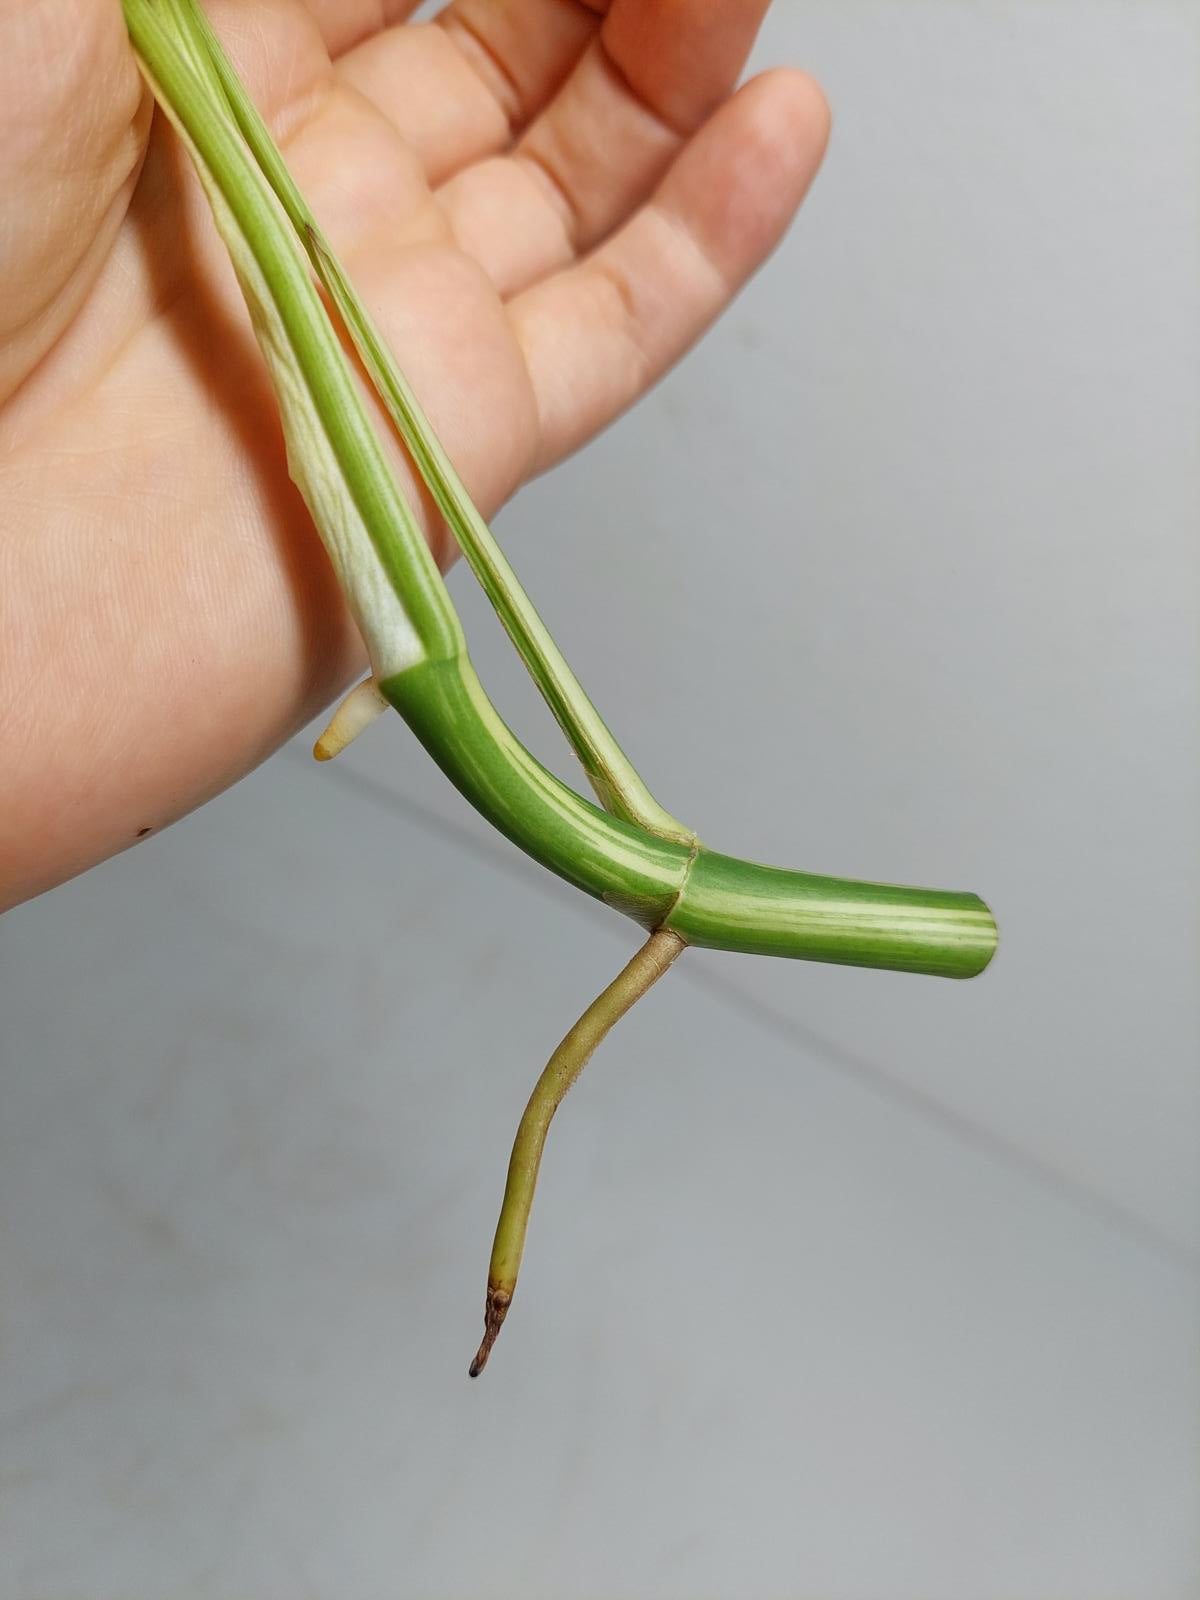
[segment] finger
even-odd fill
[[[819,86],[803,73],[775,70],[751,81],[717,111],[681,153],[650,203],[588,259],[535,286],[510,302],[509,315],[526,356],[538,403],[541,441],[537,470],[545,470],[618,415],[665,372],[715,317],[778,242],[818,169],[828,135],[828,108]]]
[[[400,135],[418,155],[431,182],[441,182],[462,167],[507,148],[514,137],[557,90],[597,29],[602,2],[589,5],[580,0],[456,0],[432,22],[383,31],[348,53],[338,63],[339,74],[389,116]]]
[[[45,0],[39,5],[3,5],[0,12],[0,264],[5,289],[0,301],[0,397],[9,395],[55,341],[77,311],[109,251],[128,200],[145,143],[149,113],[117,0]]]
[[[567,262],[602,238],[651,192],[681,145],[729,92],[740,73],[766,8],[767,0],[728,0],[717,7],[707,0],[616,0],[599,33],[561,90],[520,139],[511,154],[462,170],[438,195],[461,246],[482,263],[502,294],[511,294]]]
[[[386,28],[402,22],[417,8],[421,0],[303,0],[304,5],[315,21],[331,58],[335,59]]]

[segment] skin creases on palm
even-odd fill
[[[0,141],[0,201],[8,210],[0,320],[0,599],[6,666],[0,728],[8,778],[0,810],[0,904],[32,895],[155,830],[237,779],[332,697],[360,665],[361,649],[287,468],[273,399],[237,287],[186,161],[142,92],[116,0],[50,0],[0,21],[0,115],[22,138]],[[763,1],[615,0],[609,8],[549,0],[460,0],[434,22],[406,23],[404,6],[340,0],[221,1],[208,13],[283,146],[288,163],[417,390],[474,497],[486,514],[628,407],[692,343],[779,239],[818,166],[828,127],[821,91],[802,72],[772,71],[731,93],[764,10]],[[396,461],[438,552],[439,528],[396,448]]]

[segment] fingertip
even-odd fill
[[[749,80],[717,111],[684,152],[662,188],[661,203],[683,220],[731,289],[738,285],[770,254],[785,233],[819,169],[829,135],[830,117],[828,102],[817,80],[797,69],[775,67]]]
[[[823,152],[828,143],[832,122],[832,109],[824,87],[814,75],[804,69],[791,67],[777,67],[764,72],[761,76],[770,82],[772,91],[786,107],[793,122],[796,138],[814,143]]]
[[[808,184],[819,166],[828,144],[832,121],[832,111],[823,87],[813,75],[802,69],[789,67],[775,67],[767,70],[748,81],[738,93],[753,103],[753,125],[764,155],[787,164]]]

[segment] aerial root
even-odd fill
[[[388,707],[388,702],[381,693],[374,677],[368,677],[349,692],[336,709],[327,727],[313,747],[313,756],[319,761],[327,761],[338,755]]]

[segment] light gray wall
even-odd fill
[[[830,156],[796,231],[718,331],[637,413],[507,511],[501,532],[577,668],[663,798],[717,844],[767,860],[982,891],[998,911],[1004,944],[990,974],[971,985],[694,954],[610,1042],[556,1124],[519,1299],[488,1376],[467,1384],[490,1234],[515,1116],[549,1045],[631,946],[625,927],[534,872],[473,820],[400,727],[382,724],[331,769],[313,769],[299,745],[169,835],[14,914],[1,926],[4,1073],[0,1085],[0,1591],[19,1600],[179,1595],[221,1597],[814,1595],[877,1600],[1194,1595],[1197,1582],[1198,1149],[1196,521],[1200,427],[1199,13],[1186,3],[778,3],[758,57],[807,64],[827,83],[836,117]],[[462,572],[455,579],[485,679],[537,749],[557,758],[555,739]]]

